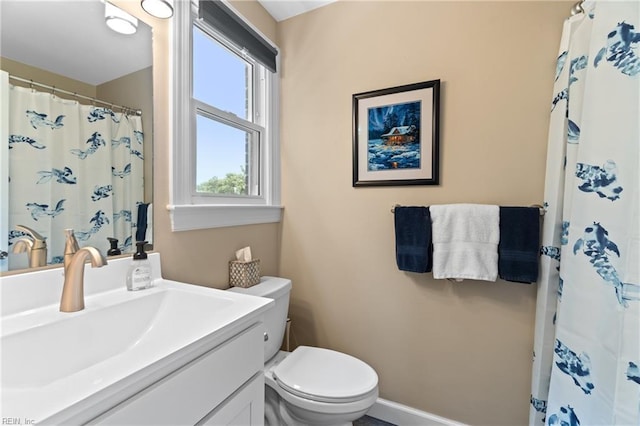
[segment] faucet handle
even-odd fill
[[[76,238],[74,234],[74,230],[69,228],[64,230],[65,236],[65,247],[64,254],[73,254],[79,250],[79,245]]]
[[[65,236],[65,240],[64,255],[63,259],[65,275],[67,272],[70,264],[74,255],[79,249],[79,245],[76,238],[74,234],[74,230],[69,228],[64,230]]]
[[[44,237],[34,230],[26,226],[17,224],[19,225],[15,225],[18,229],[28,234],[32,237],[33,241],[33,246],[30,248],[33,250],[39,249],[46,248],[46,238]]]

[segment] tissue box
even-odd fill
[[[259,283],[260,281],[260,259],[255,259],[250,261],[239,261],[235,260],[229,262],[229,267],[230,285],[233,286],[247,288]]]

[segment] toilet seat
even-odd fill
[[[373,392],[377,393],[378,378],[376,373],[369,365],[358,359],[343,353],[321,348],[300,346],[279,363],[273,370],[273,377],[279,387],[288,392],[299,397],[314,401],[329,403],[345,403],[358,401],[369,396]]]

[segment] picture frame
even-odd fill
[[[361,93],[353,94],[353,187],[421,185],[439,185],[439,123],[440,79],[422,82]]]

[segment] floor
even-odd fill
[[[366,415],[358,419],[353,422],[353,426],[397,426],[393,424],[373,417],[367,416]]]

